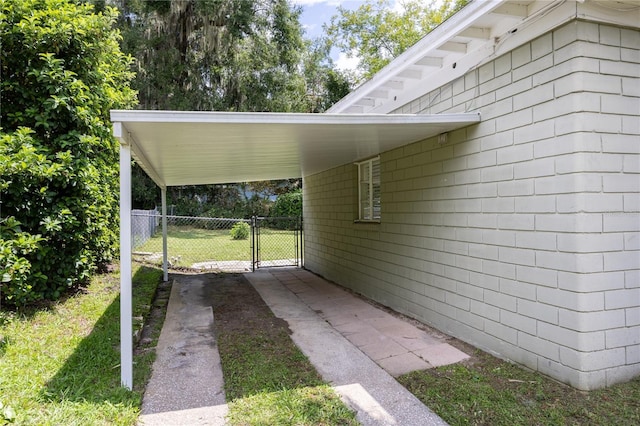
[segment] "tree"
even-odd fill
[[[0,5],[0,60],[2,108],[0,112],[0,192],[2,199],[0,246],[0,275],[3,281],[2,300],[18,305],[45,298],[54,299],[70,288],[84,283],[93,271],[111,260],[117,247],[118,211],[118,146],[111,132],[109,109],[130,108],[135,104],[135,92],[129,88],[131,60],[120,51],[118,32],[111,30],[117,15],[112,8],[96,15],[91,5],[79,5],[69,0],[5,0]]]
[[[305,41],[299,20],[301,8],[291,6],[288,0],[111,0],[122,12],[118,25],[124,35],[123,50],[136,58],[137,75],[133,84],[139,92],[139,107],[143,109],[240,111],[301,112],[318,111],[318,97],[326,95],[334,100],[341,98],[349,88],[345,77],[333,66],[326,43]],[[106,0],[91,0],[102,8]],[[329,73],[329,78],[319,78],[324,73]]]
[[[132,167],[132,184],[131,188],[132,192],[132,204],[133,209],[152,210],[157,207],[161,195],[160,193],[160,189],[150,177],[145,173],[143,169],[139,167],[134,162],[134,167]]]
[[[351,83],[352,77],[346,73],[337,69],[330,56],[330,45],[327,39],[320,38],[315,40],[306,40],[306,48],[303,58],[303,70],[307,88],[307,96],[309,103],[309,108],[307,112],[323,112],[345,96],[351,91]]]
[[[340,6],[337,15],[333,16],[329,25],[325,27],[326,36],[330,44],[349,56],[359,58],[360,79],[365,80],[370,78],[392,60],[414,44],[443,21],[466,5],[469,0],[443,0],[439,2],[427,2],[423,0],[405,0],[400,2],[401,10],[393,10],[391,0],[367,0],[364,4],[352,11]]]
[[[139,91],[141,109],[243,111],[301,111],[307,108],[304,78],[298,69],[304,46],[299,18],[300,9],[290,7],[286,0],[175,0],[163,1],[119,0],[119,6],[123,13],[119,25],[125,37],[123,49],[136,58],[138,72],[134,85]]]
[[[321,112],[348,93],[350,88],[347,79],[333,68],[326,46],[315,45],[303,39],[303,31],[298,19],[302,9],[291,7],[287,0],[176,0],[160,1],[116,0],[122,12],[119,25],[124,35],[123,50],[136,58],[137,75],[133,85],[139,90],[140,109],[299,112]],[[221,185],[193,186],[167,189],[168,202],[176,205],[175,213],[192,215],[243,216],[267,213],[271,195],[278,195],[276,190],[269,194],[260,189],[265,183],[244,183],[251,197],[243,196],[246,191],[239,185]],[[150,190],[156,185],[143,173],[138,173],[134,170],[133,201],[135,208],[152,208],[159,200],[158,192]]]
[[[299,189],[294,191],[282,194],[278,196],[271,213],[271,216],[276,217],[302,217],[302,191]]]

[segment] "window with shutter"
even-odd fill
[[[381,216],[381,204],[380,199],[381,197],[380,182],[381,173],[380,168],[380,160],[378,156],[355,164],[358,166],[358,189],[359,211],[359,220],[366,221],[379,221]]]

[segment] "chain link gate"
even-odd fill
[[[254,217],[250,219],[238,219],[176,216],[167,215],[167,247],[168,265],[170,269],[214,270],[231,272],[252,271],[261,267],[290,266],[302,266],[302,223],[300,218],[276,218]],[[156,211],[134,211],[132,213],[132,243],[136,260],[162,265],[162,234],[161,215]],[[248,235],[246,239],[234,239],[230,234],[231,229],[239,224],[246,224]]]
[[[292,266],[301,267],[303,264],[303,250],[302,217],[252,217],[253,259],[253,270],[263,267],[269,267]]]

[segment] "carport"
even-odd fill
[[[167,280],[166,217],[166,188],[172,186],[212,184],[306,177],[338,166],[363,160],[389,150],[473,124],[480,121],[479,113],[417,115],[262,113],[152,111],[131,111],[113,110],[111,114],[114,136],[120,141],[120,182],[121,334],[121,384],[130,390],[133,385],[133,355],[131,241],[131,160],[134,159],[162,190],[163,260],[164,279]]]

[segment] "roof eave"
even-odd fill
[[[479,17],[499,6],[504,0],[497,0],[479,1],[475,0],[470,3],[449,18],[375,74],[372,78],[359,86],[331,107],[326,113],[344,113],[354,102],[362,97],[362,93],[366,93],[379,88],[405,69],[418,61],[431,46],[438,46],[444,43],[461,30],[468,27]]]
[[[471,71],[512,50],[551,31],[572,20],[578,19],[633,28],[640,28],[640,8],[636,0],[619,0],[612,2],[593,0],[475,0],[435,29],[380,71],[370,80],[364,83],[327,111],[331,113],[375,113],[386,114],[399,111],[406,105],[432,91],[449,83]]]

